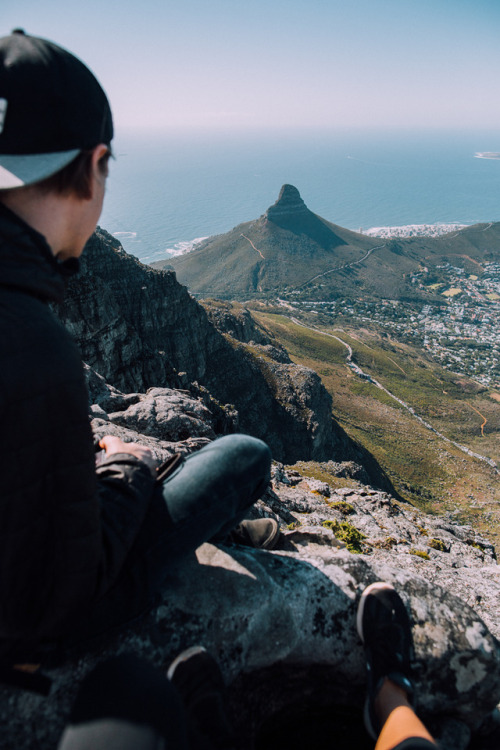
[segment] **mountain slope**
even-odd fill
[[[227,296],[250,294],[264,294],[285,287],[301,284],[304,280],[304,268],[311,275],[322,272],[326,267],[360,260],[374,243],[373,239],[336,226],[316,215],[307,208],[301,198],[297,189],[285,184],[276,203],[259,219],[239,225],[226,234],[210,238],[191,252],[168,261],[176,270],[179,280],[194,292],[204,295]],[[155,267],[165,266],[165,263],[157,263]]]
[[[296,324],[286,316],[274,314],[262,306],[251,313],[285,347],[293,361],[315,369],[332,397],[333,413],[346,432],[374,455],[402,495],[418,506],[439,514],[448,510],[480,529],[496,542],[500,539],[500,491],[497,473],[487,464],[458,449],[456,443],[499,463],[500,412],[495,393],[467,378],[444,370],[412,346],[385,338],[374,330],[349,327],[316,326],[314,330]],[[346,365],[346,344],[352,348],[354,361],[371,379],[359,376]],[[414,409],[415,415],[374,385],[374,379],[383,384],[386,389]],[[437,431],[430,431],[414,415],[421,417]],[[316,325],[312,315],[308,325]]]
[[[393,240],[371,237],[342,228],[318,216],[307,208],[295,187],[284,184],[277,202],[258,219],[239,225],[228,233],[209,238],[190,253],[152,265],[158,268],[173,267],[179,280],[197,295],[239,299],[291,293],[304,294],[309,298],[327,300],[339,295],[355,297],[362,296],[437,302],[440,298],[430,286],[424,289],[412,282],[412,274],[431,273],[442,264],[449,263],[471,273],[481,272],[483,261],[500,259],[500,223],[473,226],[439,237],[417,237]]]

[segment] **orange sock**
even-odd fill
[[[391,750],[404,740],[413,737],[420,737],[428,740],[434,742],[433,738],[411,708],[404,706],[400,706],[391,711],[383,726],[376,744],[375,750]]]

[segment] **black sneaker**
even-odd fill
[[[244,520],[229,533],[227,540],[233,543],[260,549],[273,550],[279,541],[280,533],[279,523],[274,519],[270,518],[262,518],[254,520]]]
[[[206,747],[221,748],[232,748],[234,744],[234,738],[225,709],[225,683],[219,666],[215,659],[201,646],[194,646],[180,653],[171,664],[167,672],[167,677],[172,683],[180,694],[186,709],[194,724],[194,732],[198,739],[200,736],[210,744]],[[196,747],[205,743],[195,742]]]
[[[375,711],[375,699],[386,677],[407,692],[409,703],[414,705],[415,692],[411,678],[411,662],[414,658],[413,643],[410,621],[403,602],[391,584],[378,582],[367,587],[361,596],[357,613],[357,631],[364,645],[367,665],[367,694],[364,712],[364,722],[367,730],[374,740],[378,737],[381,727]]]

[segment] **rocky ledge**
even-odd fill
[[[230,707],[243,748],[262,747],[278,724],[283,748],[287,745],[285,726],[297,734],[308,718],[342,716],[347,739],[336,729],[336,747],[370,747],[360,732],[365,676],[362,648],[355,627],[356,602],[365,586],[378,579],[392,582],[407,605],[412,620],[416,652],[415,674],[421,714],[445,750],[497,747],[500,735],[496,708],[500,700],[500,619],[497,606],[500,594],[500,572],[493,547],[470,527],[461,526],[446,518],[426,516],[384,492],[360,483],[356,465],[330,462],[320,464],[274,465],[272,486],[251,512],[256,516],[271,516],[279,519],[283,533],[279,548],[271,553],[242,547],[204,545],[171,572],[160,604],[143,621],[102,642],[91,651],[70,654],[64,666],[44,670],[54,681],[48,698],[4,688],[0,691],[1,747],[7,750],[43,750],[55,747],[80,678],[102,657],[130,650],[165,668],[179,650],[201,641],[219,660],[230,689]],[[215,436],[214,425],[224,419],[206,395],[172,389],[154,389],[145,394],[123,394],[89,371],[94,431],[99,435],[110,433],[147,443],[158,457],[197,449]],[[228,425],[235,415],[225,414]]]

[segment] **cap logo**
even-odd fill
[[[0,134],[2,133],[4,126],[5,118],[7,109],[7,105],[8,103],[6,99],[2,98],[0,98]]]

